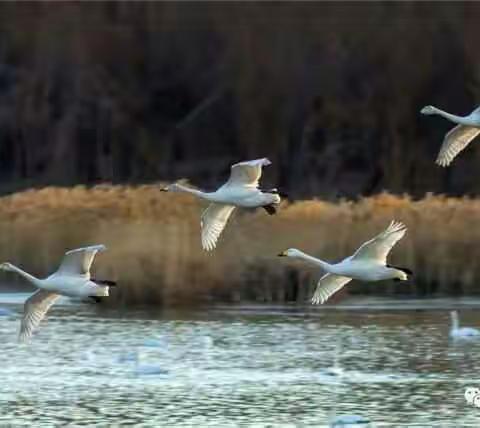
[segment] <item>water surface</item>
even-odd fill
[[[465,386],[480,386],[479,361],[480,341],[453,342],[448,339],[449,307],[459,307],[463,324],[480,327],[480,316],[475,301],[411,301],[361,300],[351,305],[317,307],[279,306],[219,306],[190,311],[111,311],[92,305],[65,302],[54,307],[29,345],[18,345],[16,339],[24,296],[0,295],[0,306],[14,311],[0,317],[0,426],[104,425],[181,426],[325,426],[334,415],[355,413],[371,418],[373,426],[480,427],[480,409],[467,406],[463,397]]]

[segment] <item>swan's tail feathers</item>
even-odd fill
[[[271,188],[273,189],[264,190],[260,190],[264,193],[268,193],[275,194],[281,197],[282,198],[288,198],[288,194],[276,188]]]
[[[266,205],[262,207],[269,215],[273,215],[277,213],[277,210],[274,204],[269,204],[271,205]]]
[[[413,272],[409,269],[404,267],[395,266],[387,264],[386,267],[391,268],[393,268],[399,270],[403,272],[409,276],[413,276]]]
[[[91,278],[91,281],[98,285],[104,286],[115,287],[117,286],[117,283],[115,281],[109,280],[103,280],[99,279]]]

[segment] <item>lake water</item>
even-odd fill
[[[358,414],[370,419],[374,427],[453,427],[480,426],[480,408],[468,406],[463,395],[466,386],[480,386],[479,359],[480,341],[453,342],[448,339],[449,309],[454,306],[460,309],[462,324],[480,327],[479,301],[397,301],[369,300],[346,306],[305,307],[273,306],[213,307],[189,311],[110,311],[95,305],[68,303],[54,306],[29,345],[19,345],[16,341],[24,296],[0,295],[0,307],[14,311],[0,317],[0,426],[116,425],[225,427],[248,426],[327,426],[333,415]]]

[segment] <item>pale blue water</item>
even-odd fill
[[[246,426],[326,426],[331,417],[340,414],[359,414],[370,418],[373,426],[480,427],[480,408],[467,406],[463,394],[466,386],[480,386],[479,361],[480,341],[454,343],[448,340],[449,319],[448,308],[459,301],[413,302],[367,300],[352,306],[322,307],[213,307],[190,311],[107,311],[97,306],[74,303],[54,306],[47,320],[29,345],[17,345],[16,338],[24,296],[0,296],[0,307],[14,311],[0,316],[0,426],[110,426],[114,425],[227,427]],[[465,308],[460,311],[462,324],[480,327],[479,311]]]

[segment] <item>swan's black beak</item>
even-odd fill
[[[286,253],[284,252],[282,252],[276,255],[279,257],[286,257]]]

